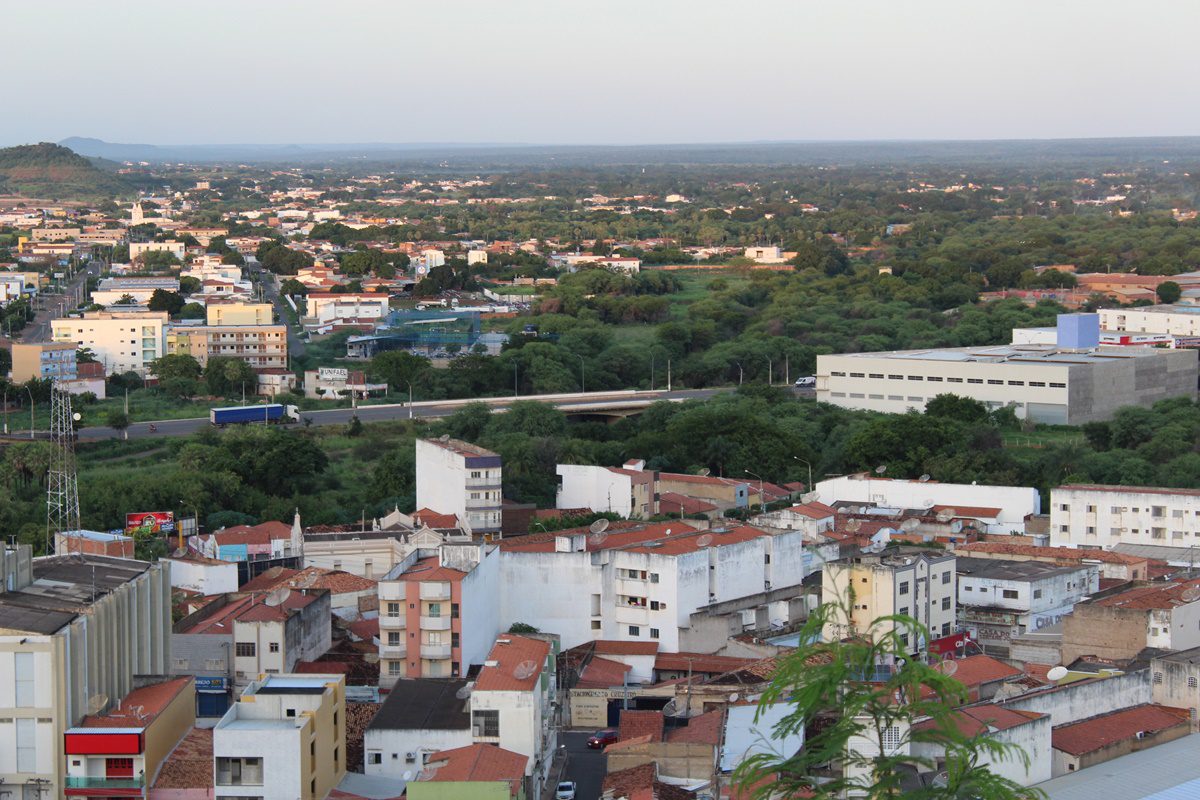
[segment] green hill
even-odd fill
[[[49,142],[0,149],[0,195],[16,195],[34,198],[55,199],[93,198],[99,196],[123,195],[131,191],[131,185],[119,175],[103,170],[90,160],[65,147]]]

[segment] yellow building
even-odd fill
[[[32,343],[14,342],[12,346],[12,382],[23,383],[32,379],[74,380],[77,376],[76,355],[79,346],[73,342],[46,342]]]
[[[242,359],[255,369],[274,368],[286,368],[288,350],[286,325],[260,325],[176,326],[169,327],[166,336],[166,353],[191,355],[203,366],[207,365],[209,358],[216,356]]]
[[[268,303],[220,302],[210,302],[206,307],[207,324],[211,326],[250,325],[270,325],[274,322],[272,305]]]
[[[343,675],[297,674],[267,674],[251,684],[215,727],[212,735],[216,796],[258,797],[321,800],[334,789],[346,774],[346,732],[345,680]]]
[[[55,342],[73,342],[91,349],[97,360],[105,366],[105,371],[110,374],[132,371],[145,376],[150,363],[164,354],[165,331],[169,318],[168,312],[106,311],[87,312],[81,317],[70,317],[51,320],[52,338]]]

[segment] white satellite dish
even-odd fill
[[[1200,598],[1200,588],[1193,587],[1184,591],[1181,595],[1181,599],[1186,602],[1192,602]]]
[[[519,680],[524,680],[530,678],[539,671],[539,666],[537,662],[530,660],[520,662],[513,668],[513,677]]]
[[[937,665],[937,670],[947,677],[952,676],[958,671],[958,665],[956,661],[952,660],[944,660]]]
[[[81,420],[82,419],[82,415],[78,412],[74,412],[72,415],[73,420],[77,422]]]
[[[662,707],[662,713],[664,716],[679,717],[689,717],[689,712],[686,704],[681,705],[677,698],[672,698]]]
[[[446,443],[450,441],[450,437],[448,434],[444,434],[439,437],[439,441],[443,443]]]
[[[407,782],[412,780],[414,775],[414,771],[405,771],[402,776],[402,779]]]
[[[729,702],[736,702],[740,696],[737,692],[734,692],[729,695]]]
[[[916,529],[920,524],[919,520],[913,518],[909,518],[902,521],[899,528],[903,531],[911,531]]]
[[[932,507],[936,502],[932,499],[926,499],[922,501],[922,505],[924,508],[928,508]]]
[[[287,588],[280,588],[269,593],[263,602],[269,606],[278,606],[284,603],[290,596],[291,590]]]
[[[1065,667],[1060,665],[1051,668],[1047,673],[1047,678],[1052,681],[1056,682],[1061,680],[1069,674],[1069,670]]]
[[[368,663],[374,664],[379,662],[379,657],[378,653],[374,652],[368,652],[363,655],[364,661]]]
[[[943,523],[948,522],[954,518],[957,514],[955,509],[946,508],[940,511],[936,514],[937,521]]]
[[[875,473],[879,475],[883,475],[887,470],[887,465],[880,465],[875,469]]]
[[[88,714],[98,714],[106,708],[109,702],[109,696],[104,693],[98,693],[89,698],[88,705]]]
[[[179,547],[174,550],[171,555],[172,558],[182,558],[187,555],[188,549],[185,547]]]
[[[705,477],[711,474],[711,470],[708,468],[703,468],[696,473],[701,477]]]
[[[929,474],[922,474],[918,479],[918,481],[923,483],[929,481],[931,477]]]
[[[712,544],[713,538],[712,534],[705,534],[697,538],[697,545],[699,548],[703,548],[707,547]]]
[[[469,699],[472,693],[472,684],[468,683],[458,689],[455,694],[456,698],[462,700]]]
[[[801,501],[806,504],[814,502],[818,500],[820,496],[820,492],[812,491],[814,492],[809,492],[801,496]]]
[[[855,518],[850,518],[845,524],[846,529],[851,532],[855,532],[862,528],[862,520]]]
[[[590,533],[597,534],[602,533],[608,529],[610,522],[606,517],[594,520],[589,526]]]

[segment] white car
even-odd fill
[[[816,382],[814,376],[807,376],[798,378],[793,385],[798,388],[810,387],[814,387]]]
[[[555,795],[555,800],[574,800],[576,793],[576,783],[571,781],[563,781],[558,784]]]

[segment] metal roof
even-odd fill
[[[1077,772],[1066,774],[1036,786],[1046,793],[1048,800],[1180,800],[1192,800],[1200,795],[1200,760],[1195,757],[1197,744],[1191,735],[1144,750],[1128,754]]]

